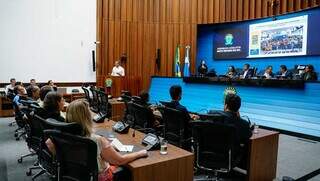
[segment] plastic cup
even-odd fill
[[[160,154],[164,155],[167,154],[167,148],[168,142],[166,140],[162,140],[160,143]]]

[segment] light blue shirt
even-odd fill
[[[13,100],[14,104],[15,102],[15,105],[19,106],[23,104],[21,103],[20,102],[20,96],[18,95],[16,95]]]

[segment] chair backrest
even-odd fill
[[[13,89],[8,89],[7,96],[7,98],[11,100],[11,102],[14,98],[16,94],[15,93]]]
[[[97,109],[99,109],[98,104],[98,97],[97,93],[98,89],[97,91],[94,87],[90,87],[89,91],[90,90],[92,94],[92,106],[96,109],[98,110],[96,111],[100,111]]]
[[[128,102],[132,100],[132,97],[127,95],[121,95],[121,97],[124,102]]]
[[[141,128],[152,128],[153,126],[154,120],[154,116],[152,110],[149,108],[132,102],[132,103],[129,104],[129,110],[132,111],[133,116],[134,118],[134,122],[133,127],[138,129]]]
[[[224,111],[215,111],[211,110],[206,114],[199,114],[200,120],[216,121],[224,122],[223,121],[225,120],[225,116],[223,112]]]
[[[30,118],[27,122],[27,138],[26,140],[29,148],[31,148],[37,152],[40,150],[40,146],[41,140],[43,136],[43,128],[41,124],[44,120],[44,119],[34,113],[36,112],[34,110],[31,114]]]
[[[132,96],[132,101],[138,104],[141,104],[142,102],[141,97],[137,96]]]
[[[226,124],[210,121],[195,121],[191,123],[192,131],[192,136],[195,144],[194,145],[196,153],[196,165],[200,168],[210,169],[215,170],[223,170],[230,171],[233,163],[232,155],[236,142],[236,127]]]
[[[56,130],[60,130],[60,131],[76,135],[81,135],[82,133],[82,128],[79,124],[75,123],[71,123],[61,122],[51,118],[47,118],[49,119],[42,120],[44,121],[41,123],[43,130],[52,129]]]
[[[181,111],[171,108],[164,106],[158,108],[160,111],[162,115],[164,127],[164,136],[170,143],[180,147],[184,147],[184,140],[188,137],[185,128],[186,130],[187,125],[185,125],[187,121],[185,119],[185,114]]]
[[[40,150],[38,154],[38,159],[41,166],[47,170],[50,174],[55,175],[56,173],[57,168],[54,157],[50,151],[48,149],[45,142],[47,139],[46,135],[44,135],[43,133],[46,130],[55,130],[59,131],[73,134],[77,135],[81,135],[82,134],[82,130],[80,125],[76,123],[67,123],[58,121],[51,118],[47,118],[49,119],[39,119],[40,124],[42,130],[43,130],[42,134],[43,134],[43,135],[40,142]]]
[[[90,98],[90,94],[88,88],[85,87],[81,87],[85,94],[85,97],[87,101],[88,101],[90,106],[92,106],[92,99]]]
[[[108,96],[105,92],[99,91],[97,89],[96,93],[98,98],[98,103],[99,111],[100,113],[107,114],[108,112]]]
[[[90,139],[83,137],[70,134],[55,130],[45,130],[45,136],[51,139],[55,146],[56,152],[56,156],[58,168],[58,180],[72,180],[87,181],[91,180],[97,181],[98,179],[97,151],[97,146],[95,142]]]
[[[134,113],[133,102],[131,101],[124,101],[126,110],[125,109],[125,113],[124,118],[127,123],[132,127],[133,127],[134,123]]]
[[[24,115],[24,113],[17,104],[16,102],[12,102],[15,114],[14,113],[15,119],[15,121],[19,128],[24,128],[26,124],[26,122],[23,117]]]

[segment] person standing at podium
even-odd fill
[[[112,70],[111,76],[125,76],[125,72],[123,67],[120,65],[119,61],[117,61],[116,60],[115,65]]]

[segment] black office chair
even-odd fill
[[[18,160],[19,163],[21,163],[23,158],[30,155],[30,156],[35,154],[38,155],[41,149],[41,142],[43,135],[43,130],[41,124],[42,118],[38,117],[36,117],[35,113],[37,110],[35,109],[30,115],[30,117],[27,123],[27,137],[26,139],[27,145],[31,153],[28,155],[21,156]],[[27,176],[31,176],[32,172],[32,170],[41,169],[42,169],[41,171],[34,176],[33,175],[32,181],[40,175],[44,173],[44,168],[42,168],[40,164],[38,158],[37,160],[34,165],[34,166],[28,168],[28,170],[26,173]]]
[[[142,102],[141,97],[137,96],[132,96],[132,100],[133,102],[138,104],[142,104]]]
[[[93,121],[99,123],[104,122],[105,118],[110,118],[111,114],[111,104],[108,103],[108,97],[106,93],[98,90],[93,90],[93,91],[97,97],[97,105],[98,111],[96,115],[93,119]]]
[[[154,132],[155,130],[153,129],[154,121],[155,121],[153,113],[151,109],[147,107],[131,102],[129,104],[128,102],[129,109],[134,119],[132,127],[135,129],[139,129],[143,132]]]
[[[78,124],[74,122],[72,123],[61,122],[51,118],[47,118],[49,119],[46,119],[41,123],[43,130],[51,129],[58,130],[68,133],[76,135],[82,135],[83,131],[81,126]]]
[[[39,167],[42,170],[32,177],[32,180],[34,180],[39,176],[45,173],[46,173],[52,177],[56,176],[57,172],[57,166],[56,161],[54,157],[47,147],[45,141],[46,143],[47,138],[43,134],[44,130],[50,129],[54,130],[58,130],[63,132],[70,133],[77,135],[81,135],[82,133],[82,129],[80,125],[76,123],[67,123],[58,121],[51,118],[47,119],[45,119],[41,117],[36,114],[34,117],[35,121],[39,121],[41,129],[40,134],[42,134],[42,136],[40,140],[40,148],[38,152],[37,153],[38,157]],[[29,168],[29,169],[26,174],[29,176],[32,174],[32,170],[36,168]],[[44,113],[46,112],[42,113],[40,114],[46,114]]]
[[[99,113],[101,113],[103,115],[107,115],[107,117],[110,117],[111,113],[110,112],[110,107],[108,101],[108,95],[104,92],[100,91],[96,91],[98,98],[99,109]]]
[[[27,157],[36,155],[39,149],[39,145],[41,136],[40,132],[41,132],[40,122],[39,121],[35,121],[34,117],[34,113],[38,107],[40,110],[40,107],[32,102],[24,102],[26,103],[22,103],[26,106],[28,106],[27,110],[25,113],[27,118],[25,127],[26,135],[26,140],[27,146],[30,152],[30,153],[20,156],[19,160],[18,158],[18,163],[22,163],[23,159]]]
[[[97,151],[97,146],[95,142],[87,138],[64,133],[60,131],[54,130],[45,130],[44,132],[46,137],[50,138],[55,146],[56,151],[57,167],[57,180],[69,180],[76,181],[74,180],[83,181],[91,181],[89,180],[98,181]]]
[[[45,130],[44,132],[46,137],[50,138],[55,146],[56,151],[57,167],[57,180],[86,181],[97,181],[98,179],[97,151],[97,146],[95,142],[88,138],[66,133],[56,130]],[[113,181],[131,181],[131,174],[129,170],[124,167],[118,167],[113,173]]]
[[[124,94],[123,94],[119,97],[121,97],[121,101],[123,101],[125,105],[125,109],[124,114],[122,120],[122,121],[127,123],[131,125],[133,125],[133,115],[132,111],[128,110],[130,109],[128,104],[129,104],[130,101],[132,101],[132,97]]]
[[[13,105],[15,114],[15,122],[18,127],[15,131],[14,135],[17,141],[21,139],[20,138],[26,135],[26,133],[25,129],[26,121],[24,118],[24,114],[20,109],[18,105],[14,102],[13,101]]]
[[[89,91],[87,87],[82,87],[83,92],[84,90],[86,100],[88,101],[90,107],[92,107],[92,99],[91,99]]]
[[[190,130],[188,130],[189,124],[188,126],[188,122],[191,120],[186,120],[186,118],[185,113],[182,112],[178,110],[164,106],[160,106],[162,107],[158,107],[162,115],[163,122],[164,126],[164,130],[163,134],[166,140],[167,138],[168,142],[174,145],[185,149],[190,150],[191,146],[191,135]]]
[[[92,100],[91,102],[92,104],[90,108],[93,112],[98,113],[99,111],[99,105],[97,91],[94,87],[90,87],[89,91],[90,90],[92,94]]]
[[[195,121],[191,123],[192,129],[193,146],[195,151],[196,157],[196,162],[195,166],[202,171],[209,173],[215,173],[213,178],[208,177],[207,180],[217,180],[218,173],[228,173],[236,166],[234,152],[236,145],[236,128],[232,126],[225,124],[218,123],[211,121]]]
[[[46,139],[43,136],[44,127],[43,125],[45,121],[44,118],[41,117],[35,113],[31,123],[31,129],[35,129],[32,132],[34,131],[35,135],[34,136],[34,143],[38,145],[36,149],[37,151],[38,159],[37,163],[38,162],[37,166],[34,167],[30,167],[26,173],[27,177],[32,175],[32,170],[39,169],[40,169],[40,171],[34,175],[32,176],[32,180],[34,180],[41,175],[45,173],[47,173],[52,177],[54,177],[56,173],[56,168],[55,161],[51,153],[48,149],[45,143]],[[39,141],[37,144],[37,139],[39,139]],[[43,114],[45,112],[43,112],[39,114]]]

